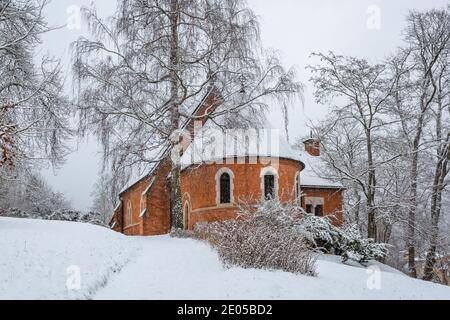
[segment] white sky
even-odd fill
[[[331,50],[337,53],[364,57],[372,61],[376,61],[393,52],[401,42],[401,32],[405,24],[405,17],[410,9],[422,10],[437,7],[443,7],[449,3],[445,0],[374,0],[370,1],[364,0],[248,0],[250,6],[260,17],[264,45],[280,51],[286,66],[296,66],[300,79],[306,87],[304,108],[299,105],[290,111],[290,139],[308,134],[307,122],[320,119],[328,112],[326,107],[316,105],[312,96],[312,87],[308,82],[309,76],[305,69],[306,64],[311,63],[309,56],[311,52],[326,52]],[[65,166],[59,170],[44,170],[43,173],[53,187],[66,194],[76,209],[87,210],[91,205],[91,193],[98,174],[100,159],[96,142],[92,140],[73,146],[75,150],[68,158]],[[70,90],[70,44],[82,35],[87,35],[87,28],[82,20],[80,29],[65,28],[54,31],[46,35],[40,54],[48,53],[61,58],[67,71],[68,90]],[[53,0],[46,11],[47,19],[51,25],[65,25],[69,21],[74,8],[94,3],[99,13],[105,16],[112,14],[115,9],[116,0]],[[274,105],[270,118],[271,122],[282,128],[281,114]]]

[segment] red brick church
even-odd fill
[[[183,140],[181,163],[182,167],[181,182],[184,228],[192,230],[197,223],[221,221],[237,218],[238,203],[255,204],[265,199],[278,199],[281,203],[298,202],[307,212],[322,216],[332,216],[336,225],[342,225],[342,206],[343,189],[341,185],[322,178],[317,170],[320,159],[320,143],[313,138],[304,142],[304,152],[294,152],[285,140],[273,130],[264,129],[227,132],[214,128],[212,121],[208,121],[208,115],[218,104],[214,91],[210,91],[193,113],[195,119],[186,124],[185,128],[191,139]],[[111,222],[111,228],[127,235],[139,235],[143,236],[162,235],[170,232],[170,170],[172,161],[170,153],[167,148],[161,150],[157,158],[162,160],[154,165],[150,171],[122,191]]]

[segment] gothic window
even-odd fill
[[[264,176],[264,192],[265,200],[271,200],[275,199],[275,176],[270,174]]]
[[[294,180],[295,187],[294,185],[295,195],[295,201],[298,203],[300,203],[300,173],[297,173],[295,177],[295,182]]]
[[[261,201],[273,200],[277,200],[279,191],[278,180],[278,173],[276,169],[272,167],[267,167],[261,170],[260,178],[261,182]]]
[[[128,225],[131,225],[132,223],[132,206],[131,201],[128,201],[127,215],[127,219]]]
[[[312,214],[313,209],[313,205],[309,204],[307,204],[306,207],[306,213],[311,214]]]
[[[231,178],[229,174],[227,173],[223,173],[220,178],[220,203],[223,204],[227,204],[231,203]]]
[[[234,188],[234,174],[232,170],[228,168],[221,168],[216,174],[215,181],[216,179],[216,203],[218,206],[223,205],[227,206],[234,203],[234,194],[233,196]]]
[[[190,207],[188,202],[186,202],[184,209],[184,214],[183,218],[184,230],[188,230],[189,228],[189,221]]]
[[[145,197],[147,196],[143,195],[141,197],[140,208],[141,214],[146,208],[146,202],[145,199],[146,201]]]

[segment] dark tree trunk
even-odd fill
[[[373,158],[372,143],[372,139],[371,132],[367,133],[368,160],[368,164],[369,168],[368,173],[369,174],[368,179],[367,205],[368,219],[368,238],[377,241],[377,236],[376,213],[375,201],[376,179],[376,173]]]
[[[448,164],[449,150],[450,146],[447,145],[444,149],[444,153],[440,155],[442,158],[436,167],[435,178],[433,188],[431,211],[431,224],[430,247],[428,250],[424,271],[424,275],[423,280],[432,281],[433,277],[433,272],[436,262],[436,255],[438,242],[439,230],[439,225],[442,203],[442,194],[446,177],[448,172]]]
[[[407,222],[407,241],[408,263],[408,271],[410,276],[417,279],[417,272],[415,260],[416,258],[416,246],[415,242],[416,232],[416,214],[418,203],[417,195],[418,181],[419,148],[422,136],[425,113],[426,107],[421,107],[422,112],[418,120],[415,137],[413,142],[410,181],[410,195]]]
[[[433,273],[436,262],[436,256],[439,232],[439,223],[442,205],[442,193],[444,189],[445,180],[448,173],[448,163],[450,155],[450,133],[447,132],[444,145],[440,145],[443,137],[442,123],[443,99],[442,93],[443,91],[442,80],[442,76],[438,82],[439,93],[437,97],[438,109],[436,117],[436,138],[439,142],[437,150],[437,156],[438,160],[436,165],[434,177],[432,194],[430,215],[431,219],[431,225],[430,246],[427,255],[424,270],[424,274],[423,279],[427,281],[433,281]]]
[[[415,149],[413,157],[412,166],[411,177],[410,196],[410,200],[407,219],[407,241],[408,263],[408,272],[411,277],[417,278],[417,273],[415,260],[416,256],[415,234],[416,222],[417,195],[418,156],[418,149]]]

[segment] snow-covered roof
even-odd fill
[[[287,142],[278,129],[271,128],[270,124],[266,124],[263,128],[258,129],[242,130],[238,129],[222,130],[212,121],[206,123],[202,128],[197,131],[195,137],[182,157],[181,164],[183,169],[195,164],[210,163],[236,157],[238,158],[251,157],[264,157],[290,159],[297,161],[301,161],[300,157],[296,154]]]
[[[344,186],[340,183],[333,181],[322,176],[323,168],[324,165],[320,157],[315,157],[311,155],[308,152],[304,151],[300,153],[300,160],[304,163],[306,167],[301,173],[301,187],[321,188],[342,189]]]
[[[123,193],[133,186],[153,173],[158,166],[161,160],[163,160],[168,153],[169,147],[165,144],[160,147],[150,151],[147,157],[149,159],[153,159],[154,162],[148,164],[142,169],[138,172],[133,173],[133,174],[128,181],[129,181],[119,193],[119,195]]]

